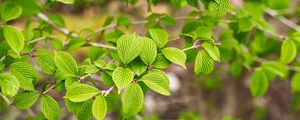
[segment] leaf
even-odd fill
[[[157,68],[164,69],[168,67],[171,63],[162,53],[159,53],[156,58],[152,65]]]
[[[91,99],[86,102],[84,102],[84,103],[80,110],[77,111],[76,116],[78,120],[91,120],[92,115],[93,117],[92,110],[92,106],[93,102]]]
[[[213,17],[216,18],[220,18],[224,17],[227,13],[227,12],[230,7],[230,1],[228,0],[220,0],[218,4],[217,2],[212,0],[213,1],[209,1],[208,6],[208,12],[207,10],[208,14],[207,12],[208,15]]]
[[[141,80],[142,81],[150,88],[155,91],[163,95],[168,96],[170,95],[170,91],[168,78],[166,76],[163,72],[153,72],[155,73],[150,73],[142,77]]]
[[[37,50],[37,61],[40,67],[45,73],[49,74],[53,74],[55,70],[56,66],[55,67],[55,62],[54,53],[49,51],[45,49],[41,49]]]
[[[149,29],[149,33],[151,37],[157,46],[158,48],[162,48],[163,47],[167,44],[169,36],[167,32],[166,31],[162,29],[152,28],[153,29]]]
[[[29,64],[24,62],[17,62],[12,64],[11,64],[9,68],[13,75],[17,78],[19,82],[21,87],[25,90],[35,91],[34,90],[34,86],[32,85],[38,83],[39,79],[39,75],[37,71]]]
[[[268,61],[270,62],[265,62],[262,64],[262,68],[267,71],[271,72],[278,75],[283,78],[287,76],[288,72],[288,68],[286,66],[279,63],[272,61]]]
[[[296,93],[294,92],[300,92],[300,73],[296,73],[292,78],[291,82],[291,86],[292,92]]]
[[[136,83],[132,83],[127,87],[121,97],[122,105],[122,112],[124,117],[128,117],[132,116],[136,114],[140,111],[142,110],[144,102],[144,97],[143,92],[140,86]]]
[[[204,48],[204,49],[209,55],[212,59],[216,61],[220,61],[220,54],[219,49],[215,46],[209,43],[204,43],[200,45],[202,46],[200,47]]]
[[[282,44],[281,49],[280,62],[284,64],[287,64],[293,61],[296,56],[297,52],[296,44],[292,41],[294,40],[288,39],[286,40],[284,40]]]
[[[68,46],[68,50],[70,50],[71,51],[76,49],[80,47],[86,43],[86,40],[84,38],[80,37],[76,37],[74,38],[73,38],[69,41]]]
[[[284,9],[289,8],[290,4],[290,0],[266,0],[267,5],[271,8],[274,9]]]
[[[129,18],[127,17],[129,16],[124,15],[120,15],[117,19],[117,24],[122,26],[129,27],[131,24],[131,22]]]
[[[100,92],[97,88],[84,84],[76,84],[78,85],[73,85],[67,88],[67,91],[65,97],[66,98],[73,102],[80,102],[85,101],[91,98],[100,93]]]
[[[250,18],[246,17],[241,18],[238,22],[238,28],[240,32],[246,32],[250,31],[253,27],[254,26],[253,23]]]
[[[41,100],[41,102],[40,107],[41,111],[45,117],[49,120],[58,120],[61,110],[59,109],[61,109],[59,105],[56,101],[56,100],[51,97],[52,96],[44,95]]]
[[[133,77],[133,73],[130,69],[119,67],[117,68],[113,71],[113,72],[112,76],[113,80],[116,85],[116,86],[118,89],[118,93],[120,93],[122,88],[126,87],[127,85],[133,81],[134,75]]]
[[[251,78],[250,88],[252,96],[256,97],[259,96],[263,95],[267,90],[268,88],[268,80],[263,70],[262,69],[258,69],[257,71],[256,69]]]
[[[63,72],[64,75],[70,77],[77,77],[78,70],[76,62],[73,58],[69,53],[60,51],[61,52],[55,52],[55,62],[56,66],[59,71]]]
[[[6,1],[2,3],[0,7],[0,10],[2,21],[5,22],[18,18],[21,15],[22,11],[22,7],[19,5],[13,2],[9,1]]]
[[[94,116],[97,120],[101,120],[104,119],[105,115],[106,115],[107,109],[106,101],[104,97],[105,96],[99,95],[98,95],[94,101],[92,107],[92,112]]]
[[[140,58],[138,58],[134,59],[132,62],[131,61],[129,65],[131,70],[137,75],[139,76],[145,72],[148,66],[145,64],[143,62]]]
[[[139,55],[143,48],[143,41],[142,43],[138,36],[134,35],[124,35],[120,37],[117,43],[117,52],[121,60],[124,64],[128,64],[130,62]]]
[[[104,85],[108,87],[112,87],[114,84],[113,79],[112,81],[112,76],[111,76],[106,72],[108,71],[103,71],[99,74],[101,74],[101,79]]]
[[[39,93],[37,92],[23,92],[18,94],[17,94],[13,102],[13,106],[14,105],[19,109],[29,109],[37,100],[39,96]]]
[[[4,25],[3,28],[3,33],[4,37],[8,44],[11,48],[12,50],[18,54],[21,54],[19,53],[23,50],[24,44],[24,39],[23,35],[19,30],[12,26],[8,25]]]
[[[5,95],[11,97],[17,94],[20,85],[16,77],[10,74],[0,74],[0,82],[1,92]]]
[[[214,62],[213,60],[206,51],[200,50],[197,55],[195,61],[194,70],[197,75],[202,74],[210,74],[213,70],[214,66]]]
[[[182,51],[179,49],[171,47],[167,47],[169,48],[165,48],[161,51],[164,56],[170,61],[173,63],[177,64],[181,66],[186,69],[185,63],[186,61],[186,54]]]
[[[154,61],[156,57],[157,53],[157,48],[155,42],[153,42],[153,40],[146,37],[141,37],[141,39],[143,42],[143,49],[140,53],[140,56],[143,62],[148,65],[151,65]]]
[[[54,0],[60,2],[61,2],[65,4],[73,4],[75,0]]]

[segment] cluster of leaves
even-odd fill
[[[143,108],[145,91],[151,90],[166,96],[170,95],[169,81],[163,69],[168,68],[171,63],[178,65],[186,70],[186,63],[194,63],[194,70],[196,75],[208,75],[213,71],[215,62],[229,62],[233,76],[239,76],[243,67],[253,69],[258,57],[275,53],[269,49],[277,47],[278,42],[274,42],[268,47],[266,32],[276,35],[271,26],[263,17],[265,6],[265,2],[255,1],[247,1],[244,6],[236,11],[233,11],[229,0],[171,0],[172,5],[178,7],[188,4],[196,8],[185,19],[185,23],[179,36],[184,39],[183,49],[168,46],[170,36],[163,26],[175,25],[177,19],[163,13],[151,13],[144,22],[147,29],[146,35],[126,34],[119,28],[123,27],[127,28],[139,22],[133,22],[125,15],[115,17],[107,17],[102,29],[95,31],[88,29],[84,29],[79,32],[65,30],[65,23],[61,17],[54,15],[49,18],[39,12],[44,8],[39,7],[35,0],[25,0],[15,0],[11,1],[7,0],[0,5],[1,22],[0,47],[0,79],[1,97],[0,102],[8,102],[2,108],[10,104],[9,99],[13,99],[13,105],[20,109],[29,109],[38,101],[42,112],[46,119],[59,119],[61,107],[56,100],[46,93],[53,89],[58,91],[67,90],[64,97],[66,109],[74,114],[79,119],[89,119],[93,116],[97,119],[103,119],[106,113],[116,109],[123,118],[129,118],[140,112]],[[297,53],[297,47],[296,43],[300,41],[299,33],[294,32],[282,42],[280,59],[276,61],[265,61],[253,72],[250,89],[253,96],[261,96],[267,91],[269,82],[275,79],[276,75],[282,78],[288,77],[290,65]],[[17,28],[7,23],[21,16],[33,16],[34,14],[41,19],[37,21],[30,19],[22,32]],[[78,64],[69,52],[82,47],[88,47],[88,57]],[[292,85],[293,91],[300,91],[299,72],[292,77]],[[37,49],[36,45],[39,40],[50,41],[52,49]],[[100,31],[107,45],[95,43],[91,36]],[[225,32],[220,35],[219,40],[222,44],[215,41],[212,30],[217,27],[221,27]],[[273,1],[269,0],[267,5],[272,8],[277,9],[286,8],[278,1]],[[50,81],[40,81],[40,71],[56,79],[54,84]],[[57,30],[68,36],[65,41],[53,35],[53,30]],[[48,0],[46,4],[53,4],[57,1],[70,5],[75,0]],[[158,4],[158,0],[147,0],[149,11],[151,6]],[[227,20],[222,19],[228,12],[232,13]],[[138,0],[125,0],[130,4],[134,4]],[[92,77],[100,74],[101,82]],[[44,84],[41,90],[35,87],[39,84]],[[113,30],[104,32],[105,28],[116,28]],[[38,27],[31,26],[32,21],[37,23]],[[31,64],[34,57],[38,65]],[[100,88],[99,81],[103,84]],[[83,36],[85,32],[89,36]],[[251,47],[245,49],[246,45]],[[254,37],[249,37],[252,33]],[[37,68],[41,68],[38,73]]]

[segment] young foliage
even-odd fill
[[[58,120],[59,118],[61,109],[59,105],[56,100],[51,97],[52,96],[45,95],[43,97],[42,95],[40,106],[40,108],[44,116],[49,120]]]
[[[214,62],[213,60],[206,51],[202,50],[200,51],[199,51],[195,60],[194,70],[197,75],[202,74],[208,74],[212,72],[214,67]]]
[[[184,68],[186,69],[185,63],[186,61],[186,54],[182,51],[179,49],[172,47],[167,47],[169,48],[165,48],[161,51],[164,56],[170,61],[175,64],[179,65]]]
[[[142,90],[138,83],[131,83],[125,90],[122,94],[121,98],[122,104],[122,114],[124,117],[124,118],[133,116],[134,115],[141,111],[143,107],[144,101],[144,95]]]
[[[293,61],[296,56],[297,52],[296,44],[295,44],[293,40],[289,39],[285,40],[284,40],[282,44],[281,49],[280,62],[284,64],[287,64]]]
[[[17,55],[18,57],[19,55],[23,49],[24,45],[24,38],[22,33],[16,28],[12,26],[8,25],[4,25],[3,28],[3,34],[6,41],[11,48]]]
[[[67,92],[66,93],[65,98],[68,99],[73,102],[82,102],[87,100],[91,98],[100,93],[100,91],[96,88],[89,85],[83,84],[77,84],[73,85],[67,88]]]
[[[112,74],[112,78],[118,90],[118,93],[120,93],[122,89],[132,82],[134,77],[133,74],[133,73],[130,69],[121,67],[119,67],[115,69]]]
[[[117,51],[118,55],[123,63],[126,64],[128,64],[129,63],[139,55],[143,48],[143,42],[141,41],[141,37],[138,36],[134,34],[132,35],[124,35],[119,38],[117,44]]]
[[[77,77],[78,71],[77,64],[73,57],[69,54],[70,53],[59,51],[61,52],[55,52],[55,64],[58,70],[63,73],[63,75],[70,77]]]
[[[162,48],[163,47],[167,44],[169,36],[167,32],[166,31],[162,29],[152,28],[153,29],[149,29],[149,33],[151,36],[151,37],[156,44],[158,48]]]
[[[94,101],[92,107],[92,112],[94,116],[97,120],[101,120],[104,119],[105,115],[106,115],[107,109],[106,101],[104,97],[105,96],[99,95],[98,95]]]
[[[7,1],[3,2],[0,6],[0,8],[1,18],[3,22],[6,22],[17,18],[21,15],[22,11],[22,7],[19,5],[11,1]]]
[[[251,78],[250,89],[252,96],[256,97],[259,96],[263,95],[267,90],[268,88],[268,84],[269,86],[268,80],[266,75],[262,69],[258,69],[256,70],[255,70]]]
[[[39,93],[38,92],[34,92],[35,91],[31,92],[26,92],[18,93],[15,98],[12,104],[16,106],[19,109],[28,109],[35,104],[35,103],[39,97]]]
[[[144,83],[150,88],[154,91],[155,91],[163,95],[169,96],[170,94],[169,81],[167,77],[164,73],[164,72],[156,70],[152,71],[151,71],[147,74],[142,77],[141,80]]]

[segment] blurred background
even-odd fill
[[[135,119],[146,120],[173,120],[177,119],[184,120],[279,120],[300,120],[300,94],[292,93],[290,87],[290,81],[288,77],[286,80],[276,80],[271,83],[267,92],[264,96],[254,99],[250,96],[249,83],[250,77],[253,71],[237,66],[230,65],[226,62],[221,62],[216,65],[214,72],[210,75],[206,76],[195,76],[193,70],[193,64],[188,64],[186,70],[176,65],[172,65],[165,70],[170,80],[171,96],[166,97],[153,92],[147,92],[145,95],[145,104],[143,116],[136,116]],[[49,9],[42,12],[52,17],[56,17],[63,20],[62,24],[71,31],[79,31],[85,28],[90,28],[94,30],[102,27],[106,18],[113,16],[127,15],[133,21],[137,21],[144,20],[149,14],[147,11],[147,0],[139,0],[135,5],[127,4],[122,0],[75,0],[75,5],[55,4]],[[0,120],[31,119],[43,119],[37,104],[30,110],[22,111],[12,107],[5,109],[0,112]],[[165,13],[171,16],[176,17],[186,16],[193,8],[189,6],[179,7],[172,7],[169,0],[160,0],[159,4],[152,7],[152,11],[158,13]],[[291,0],[291,4],[289,9],[283,12],[285,16],[296,23],[300,22],[300,0]],[[67,112],[64,106],[64,101],[62,97],[65,92],[50,91],[49,94],[55,98],[62,107],[61,120],[71,120],[76,118],[71,113]],[[165,26],[169,33],[170,38],[177,38],[184,24],[184,20],[177,20],[175,25]],[[284,35],[288,32],[289,28],[281,24],[276,19],[266,14],[265,18],[276,28],[277,32]],[[135,32],[141,35],[145,35],[146,31],[146,27],[142,24],[138,24],[127,28],[120,28],[125,34]],[[78,62],[82,62],[87,56],[87,50],[83,47],[71,52]],[[22,29],[26,22],[26,17],[24,17],[9,23]],[[105,119],[112,120],[118,119],[115,112],[110,112]],[[237,7],[243,5],[244,0],[231,0],[232,4]],[[182,46],[184,40],[177,40],[169,44],[173,46]],[[240,70],[240,75],[237,77],[231,73],[233,68]],[[220,30],[216,28],[214,34],[214,38],[219,38]],[[58,36],[62,39],[66,39],[64,35],[58,32],[54,32],[54,35]],[[47,48],[49,44],[39,43],[38,47]],[[41,73],[41,77],[45,80],[50,79],[54,79]],[[102,41],[98,35],[92,38],[100,42]],[[39,4],[44,4],[46,1],[41,0]]]

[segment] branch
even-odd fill
[[[113,50],[116,50],[116,47],[103,44],[99,43],[89,42],[88,45],[94,46],[98,47],[105,48]]]
[[[266,9],[265,11],[266,13],[274,18],[277,18],[278,16],[279,21],[284,24],[290,28],[295,30],[299,32],[300,31],[300,27],[296,24],[288,19],[282,16],[279,16],[277,12],[273,10],[269,9]]]
[[[43,92],[42,94],[45,94],[54,88],[57,84],[57,83],[53,85]]]
[[[10,101],[6,96],[1,93],[0,94],[0,95],[4,100],[7,104],[8,105],[12,104],[11,103]]]
[[[108,90],[104,90],[100,92],[105,96],[106,96],[113,90],[115,86],[110,87]]]
[[[45,14],[41,13],[39,13],[38,12],[37,17],[43,20],[53,27],[54,28],[60,32],[65,35],[68,35],[70,33],[68,29],[61,27],[58,26],[48,18]]]
[[[287,68],[290,70],[300,72],[300,67],[287,65]],[[254,60],[259,63],[261,64],[267,61],[269,60],[267,60],[259,57],[255,57],[255,59]]]

